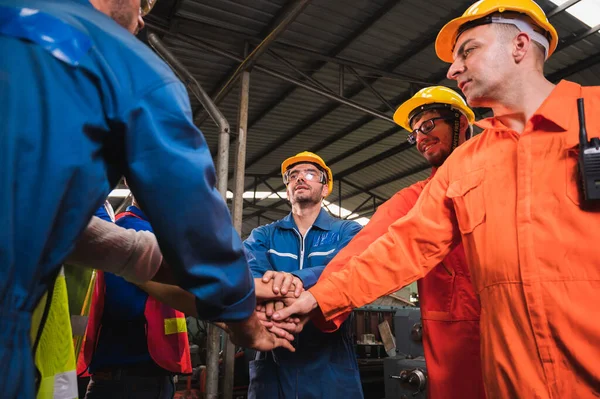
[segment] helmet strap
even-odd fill
[[[454,115],[452,128],[453,130],[453,140],[452,144],[451,151],[452,152],[457,148],[459,143],[460,125],[460,118],[461,114],[455,110]]]

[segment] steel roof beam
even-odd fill
[[[579,61],[574,64],[548,75],[547,79],[555,83],[565,78],[592,67],[600,63],[600,53],[595,54],[583,60]]]
[[[375,66],[352,60],[341,57],[328,56],[310,48],[290,43],[283,40],[279,40],[271,44],[268,48],[281,52],[285,52],[288,58],[304,61],[308,60],[316,60],[325,61],[341,65],[350,66],[356,69],[373,74],[373,77],[384,77],[401,81],[411,82],[422,86],[430,84],[429,83],[408,75],[386,71]],[[200,30],[206,30],[210,29],[219,34],[233,36],[254,45],[258,45],[262,40],[245,33],[217,26],[183,16],[179,15],[173,18],[178,21],[190,21],[197,25]],[[156,17],[150,14],[147,18],[151,24],[163,26],[169,25],[164,18]],[[225,76],[228,76],[236,69],[234,68]],[[218,87],[226,80],[222,80],[216,87]]]
[[[427,164],[422,164],[414,167],[404,172],[399,173],[390,177],[379,182],[373,183],[364,187],[364,190],[373,190],[383,186],[394,182],[431,168],[431,165]],[[356,190],[358,191],[351,193],[342,196],[342,201],[346,200],[355,196],[362,194],[364,192]]]
[[[270,44],[276,40],[295,20],[304,10],[312,0],[296,0],[288,4],[285,8],[282,16],[276,17],[277,26],[271,30],[261,42],[241,63],[229,76],[219,89],[213,100],[214,104],[219,104],[233,88],[237,79],[243,71],[251,70],[259,56],[266,51]],[[196,119],[199,127],[205,121],[208,116],[206,112],[201,112]]]
[[[305,73],[298,68],[286,59],[271,49],[266,52],[276,60],[286,66],[286,67],[299,75],[315,86],[320,88],[325,91],[328,91],[335,94],[333,90],[317,80],[311,76]]]
[[[377,98],[390,110],[394,113],[395,109],[387,100],[384,96],[380,94],[377,90],[373,88],[373,86],[362,77],[354,68],[341,66],[341,68],[347,68],[358,80],[362,85],[366,88]]]
[[[258,65],[254,65],[255,70],[276,78],[292,83],[307,90],[333,100],[338,104],[343,104],[369,114],[375,117],[386,120],[393,124],[393,119],[379,111],[362,105],[346,98],[341,97],[319,88],[298,80],[288,75],[276,71],[270,68]],[[189,44],[197,46],[215,54],[220,55],[233,60],[241,60],[241,58],[227,51],[219,49],[199,39],[186,35],[179,35],[178,39]],[[153,30],[161,32],[168,33],[167,29],[152,25]]]
[[[363,161],[358,163],[351,167],[346,169],[343,171],[336,174],[336,176],[338,179],[346,177],[364,168],[366,168],[402,152],[414,146],[406,141],[405,141],[378,154]]]
[[[305,125],[303,123],[292,129],[290,133],[282,135],[278,140],[263,151],[248,160],[247,168],[258,162],[258,160],[274,151],[286,142],[290,140],[330,113],[339,108],[340,104],[332,104],[324,112],[320,112],[318,116],[309,118],[309,124]],[[425,35],[424,39],[418,42],[405,51],[392,62],[385,67],[386,70],[394,70],[413,56],[428,48],[436,38],[439,31],[445,24],[439,24],[430,29]],[[361,84],[353,85],[352,93],[347,97],[352,97],[358,94],[364,90]],[[456,9],[451,17],[462,15],[462,6],[460,12]],[[368,80],[371,84],[377,80],[375,77]],[[262,117],[264,113],[271,110],[267,109],[258,117]],[[256,117],[253,122],[259,120]],[[270,173],[277,173],[275,171]]]
[[[568,47],[573,45],[582,40],[583,40],[592,35],[600,30],[600,24],[596,25],[596,26],[586,29],[579,33],[567,38],[563,41],[559,43],[557,47],[556,52],[560,51]]]
[[[569,0],[559,6],[557,6],[549,12],[546,15],[548,19],[553,17],[558,14],[563,12],[572,6],[580,2],[582,0]]]
[[[347,38],[345,39],[331,50],[328,54],[329,57],[334,57],[340,53],[353,43],[360,36],[369,29],[380,19],[385,15],[401,1],[399,0],[388,0],[381,8],[369,18],[356,30]],[[296,86],[291,86],[280,96],[274,101],[267,106],[256,116],[252,120],[249,124],[249,129],[251,128],[267,114],[292,94],[296,90]],[[319,61],[310,68],[312,70],[319,70],[328,63],[325,61]]]

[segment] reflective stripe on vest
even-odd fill
[[[164,319],[164,335],[168,335],[180,333],[187,333],[187,328],[186,321],[184,317],[179,317],[175,318],[168,318]]]
[[[37,338],[34,342],[35,360],[35,365],[39,373],[39,385],[37,399],[74,399],[78,397],[76,369],[68,303],[67,286],[62,267],[53,285],[34,311],[34,318],[41,321],[38,326],[41,330],[31,332]]]

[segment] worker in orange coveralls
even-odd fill
[[[578,158],[580,153],[578,99],[584,98],[587,132],[591,139],[600,136],[600,87],[586,87],[567,81],[552,84],[543,75],[543,62],[556,50],[558,35],[540,7],[532,0],[483,0],[474,4],[460,17],[448,23],[440,32],[436,41],[436,52],[441,59],[452,63],[447,76],[457,81],[471,107],[490,107],[495,116],[478,123],[485,131],[457,148],[426,186],[413,209],[359,256],[353,257],[341,271],[329,275],[299,297],[296,302],[272,315],[275,321],[293,314],[307,314],[318,306],[328,320],[421,278],[434,268],[462,239],[467,261],[481,305],[481,347],[484,382],[487,398],[600,398],[600,310],[598,297],[600,290],[600,255],[597,242],[600,235],[600,204],[582,194]],[[597,195],[599,187],[589,186],[587,193]],[[598,151],[595,145],[584,153],[589,156]]]
[[[431,272],[417,282],[420,297],[423,326],[423,344],[428,373],[427,393],[430,398],[465,399],[485,398],[480,360],[479,301],[472,284],[462,245],[458,244]],[[326,267],[320,278],[324,279],[332,273],[341,269],[353,256],[361,254],[375,240],[386,233],[390,225],[408,213],[416,202],[424,188],[454,149],[471,136],[474,114],[459,94],[446,87],[436,86],[422,89],[398,108],[394,115],[394,121],[410,132],[408,141],[416,144],[417,149],[432,166],[432,174],[428,179],[418,182],[400,191],[379,207],[369,222],[355,237]],[[317,323],[324,331],[335,331],[351,313],[349,309],[327,324]]]

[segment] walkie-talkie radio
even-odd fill
[[[588,143],[588,139],[585,122],[584,102],[583,98],[577,99],[579,123],[579,169],[581,181],[581,186],[584,200],[583,204],[586,205],[600,203],[600,138],[594,136]]]

